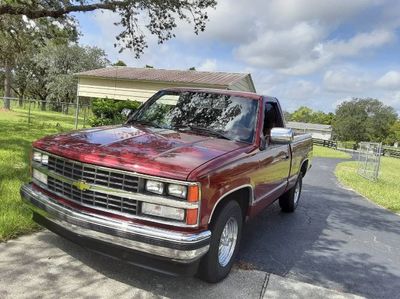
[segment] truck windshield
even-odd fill
[[[136,113],[129,123],[139,123],[150,126],[161,128],[176,130],[193,131],[200,134],[212,135],[216,137],[249,143],[253,142],[256,120],[258,101],[241,97],[215,93],[193,92],[172,92],[168,91],[157,94]]]

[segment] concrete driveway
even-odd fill
[[[206,284],[194,278],[170,277],[141,269],[86,250],[47,231],[19,238],[0,245],[0,298],[34,298],[38,297],[55,298],[75,298],[80,297],[93,298],[110,297],[133,298],[157,298],[161,297],[180,298],[347,298],[356,298],[351,293],[372,298],[398,298],[400,287],[400,217],[376,206],[352,192],[339,187],[333,173],[337,160],[315,159],[313,167],[304,182],[301,206],[294,214],[283,214],[275,204],[246,226],[239,260],[231,275],[219,284]]]

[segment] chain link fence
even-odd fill
[[[74,103],[59,101],[43,101],[35,99],[19,98],[8,98],[2,97],[0,100],[0,111],[5,107],[6,101],[9,106],[11,111],[17,113],[20,118],[30,124],[51,122],[56,124],[59,123],[67,123],[75,128],[84,128],[89,126],[89,119],[93,116],[91,106],[85,103],[80,103],[77,110],[76,103]]]
[[[363,177],[367,179],[372,181],[376,181],[379,175],[380,163],[382,152],[382,143],[361,142],[359,143],[358,158],[358,174]]]

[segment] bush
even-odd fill
[[[121,101],[106,99],[98,99],[93,101],[92,106],[92,111],[94,115],[89,121],[91,126],[102,126],[107,125],[122,124],[127,120],[126,116],[122,115],[121,113],[123,109],[130,109],[133,111],[137,110],[141,104],[140,102],[136,101]]]

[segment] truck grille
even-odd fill
[[[135,176],[124,173],[97,167],[54,156],[49,156],[48,165],[48,169],[58,174],[75,181],[85,181],[86,183],[100,185],[118,190],[122,190],[132,192],[138,192],[139,178]],[[128,198],[112,195],[96,191],[88,190],[81,191],[70,184],[49,176],[47,186],[49,190],[57,193],[65,198],[84,205],[99,209],[105,210],[116,211],[133,215],[137,215],[137,208],[138,202]]]
[[[99,185],[111,188],[133,192],[138,192],[139,178],[135,176],[130,175],[109,170],[97,169],[99,168],[89,165],[83,165],[80,163],[52,156],[49,156],[48,169],[53,171],[65,177],[75,180],[83,180],[88,183]]]
[[[57,193],[65,197],[65,198],[84,205],[102,209],[116,211],[129,214],[136,215],[137,213],[137,201],[130,199],[112,195],[106,194],[100,192],[96,192],[89,190],[82,191],[77,189],[70,184],[63,182],[52,177],[48,177],[48,182],[47,186],[49,190]]]

